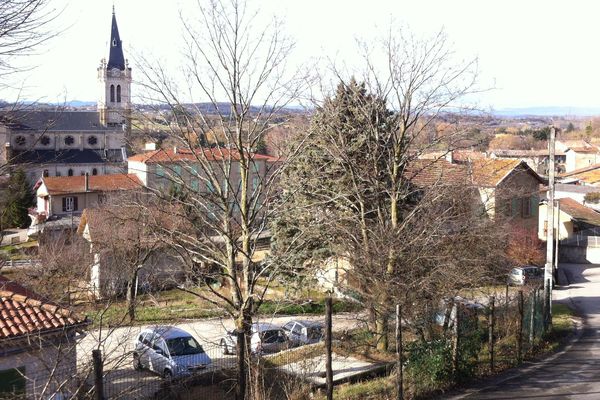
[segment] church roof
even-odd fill
[[[54,111],[22,110],[10,111],[0,112],[0,122],[17,131],[24,130],[28,130],[50,132],[64,132],[71,131],[84,132],[113,131],[120,128],[112,126],[105,126],[100,123],[100,117],[98,112],[92,111],[66,111],[62,110]]]
[[[102,156],[100,151],[89,149],[80,150],[76,149],[72,149],[70,150],[61,150],[57,151],[53,150],[37,150],[15,151],[10,163],[51,164],[69,163],[72,164],[99,164],[107,162]]]
[[[113,9],[112,21],[111,28],[110,49],[109,58],[107,66],[108,69],[114,68],[118,69],[122,71],[125,70],[125,61],[122,46],[122,42],[120,38],[117,23],[115,14]]]

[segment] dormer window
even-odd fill
[[[117,42],[116,39],[113,39],[112,44],[113,47],[116,47],[117,46]]]

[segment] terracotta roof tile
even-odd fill
[[[483,160],[475,160],[472,164],[472,174],[473,182],[478,185],[492,187],[497,186],[507,175],[521,164],[526,165],[525,163],[517,159],[485,159]]]
[[[17,283],[0,275],[0,340],[11,338],[23,335],[43,333],[49,330],[60,328],[67,328],[88,323],[87,319],[76,314],[72,311],[48,301]]]
[[[426,159],[419,159],[411,161],[409,165],[405,168],[404,176],[414,184],[419,187],[429,187],[438,184],[446,185],[459,184],[464,184],[468,182],[468,171],[466,166],[453,164],[442,158],[432,160]]]
[[[571,216],[575,220],[586,223],[591,225],[600,226],[600,213],[597,212],[590,208],[585,206],[570,198],[564,198],[558,200],[560,204],[560,210]]]
[[[109,175],[103,175],[89,176],[89,192],[105,192],[127,190],[134,190],[142,187],[142,183],[136,174],[113,174]],[[85,176],[67,176],[65,177],[44,177],[42,180],[46,187],[50,195],[56,195],[74,193],[85,193]]]
[[[225,148],[204,148],[202,149],[198,149],[193,152],[188,149],[171,149],[167,150],[161,149],[140,154],[135,155],[128,158],[128,161],[147,163],[164,163],[186,161],[195,161],[203,157],[210,161],[218,161],[226,159],[230,157],[233,161],[239,159],[239,152],[230,150]],[[276,161],[277,159],[272,157],[258,154],[252,154],[253,160]],[[205,156],[201,156],[203,152]]]

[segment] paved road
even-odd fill
[[[78,367],[80,372],[91,370],[91,353],[93,349],[100,348],[105,358],[104,369],[106,373],[105,386],[106,393],[109,399],[140,399],[150,397],[159,389],[162,379],[156,375],[146,371],[133,371],[131,352],[133,348],[133,340],[145,326],[135,326],[91,331],[77,345]],[[218,369],[235,365],[235,356],[228,356],[224,355],[219,345],[219,341],[227,330],[233,329],[234,325],[230,319],[220,318],[214,318],[175,324],[192,334],[202,345],[206,352],[212,359],[212,369]],[[333,330],[338,331],[355,328],[363,322],[361,315],[341,313],[333,316]],[[321,316],[300,316],[298,317],[263,317],[255,322],[267,322],[282,325],[292,319],[319,320],[325,320]]]
[[[569,301],[586,317],[581,337],[562,353],[546,361],[509,375],[498,379],[488,387],[475,391],[452,397],[454,399],[583,399],[587,400],[600,399],[600,265],[561,264],[564,269],[571,285],[566,289],[555,291],[555,299],[565,302]]]

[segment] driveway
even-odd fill
[[[77,345],[78,367],[80,372],[91,370],[91,354],[93,349],[101,348],[104,359],[105,385],[105,393],[109,399],[141,399],[151,397],[160,387],[162,379],[156,375],[146,371],[133,371],[131,352],[133,348],[133,341],[145,326],[123,327],[90,331]],[[229,319],[221,318],[214,318],[173,324],[192,334],[201,344],[212,361],[212,370],[235,366],[235,356],[224,355],[218,341],[224,336],[226,331],[234,328],[233,322]],[[333,330],[341,331],[358,327],[364,320],[361,314],[340,313],[333,316]],[[292,319],[315,320],[325,321],[323,316],[263,317],[254,322],[267,322],[282,325]]]
[[[455,399],[600,399],[600,265],[586,264],[562,264],[570,284],[567,288],[554,291],[554,300],[561,302],[569,302],[586,318],[581,336],[563,352],[542,362],[500,376],[487,386],[484,386],[450,398]]]

